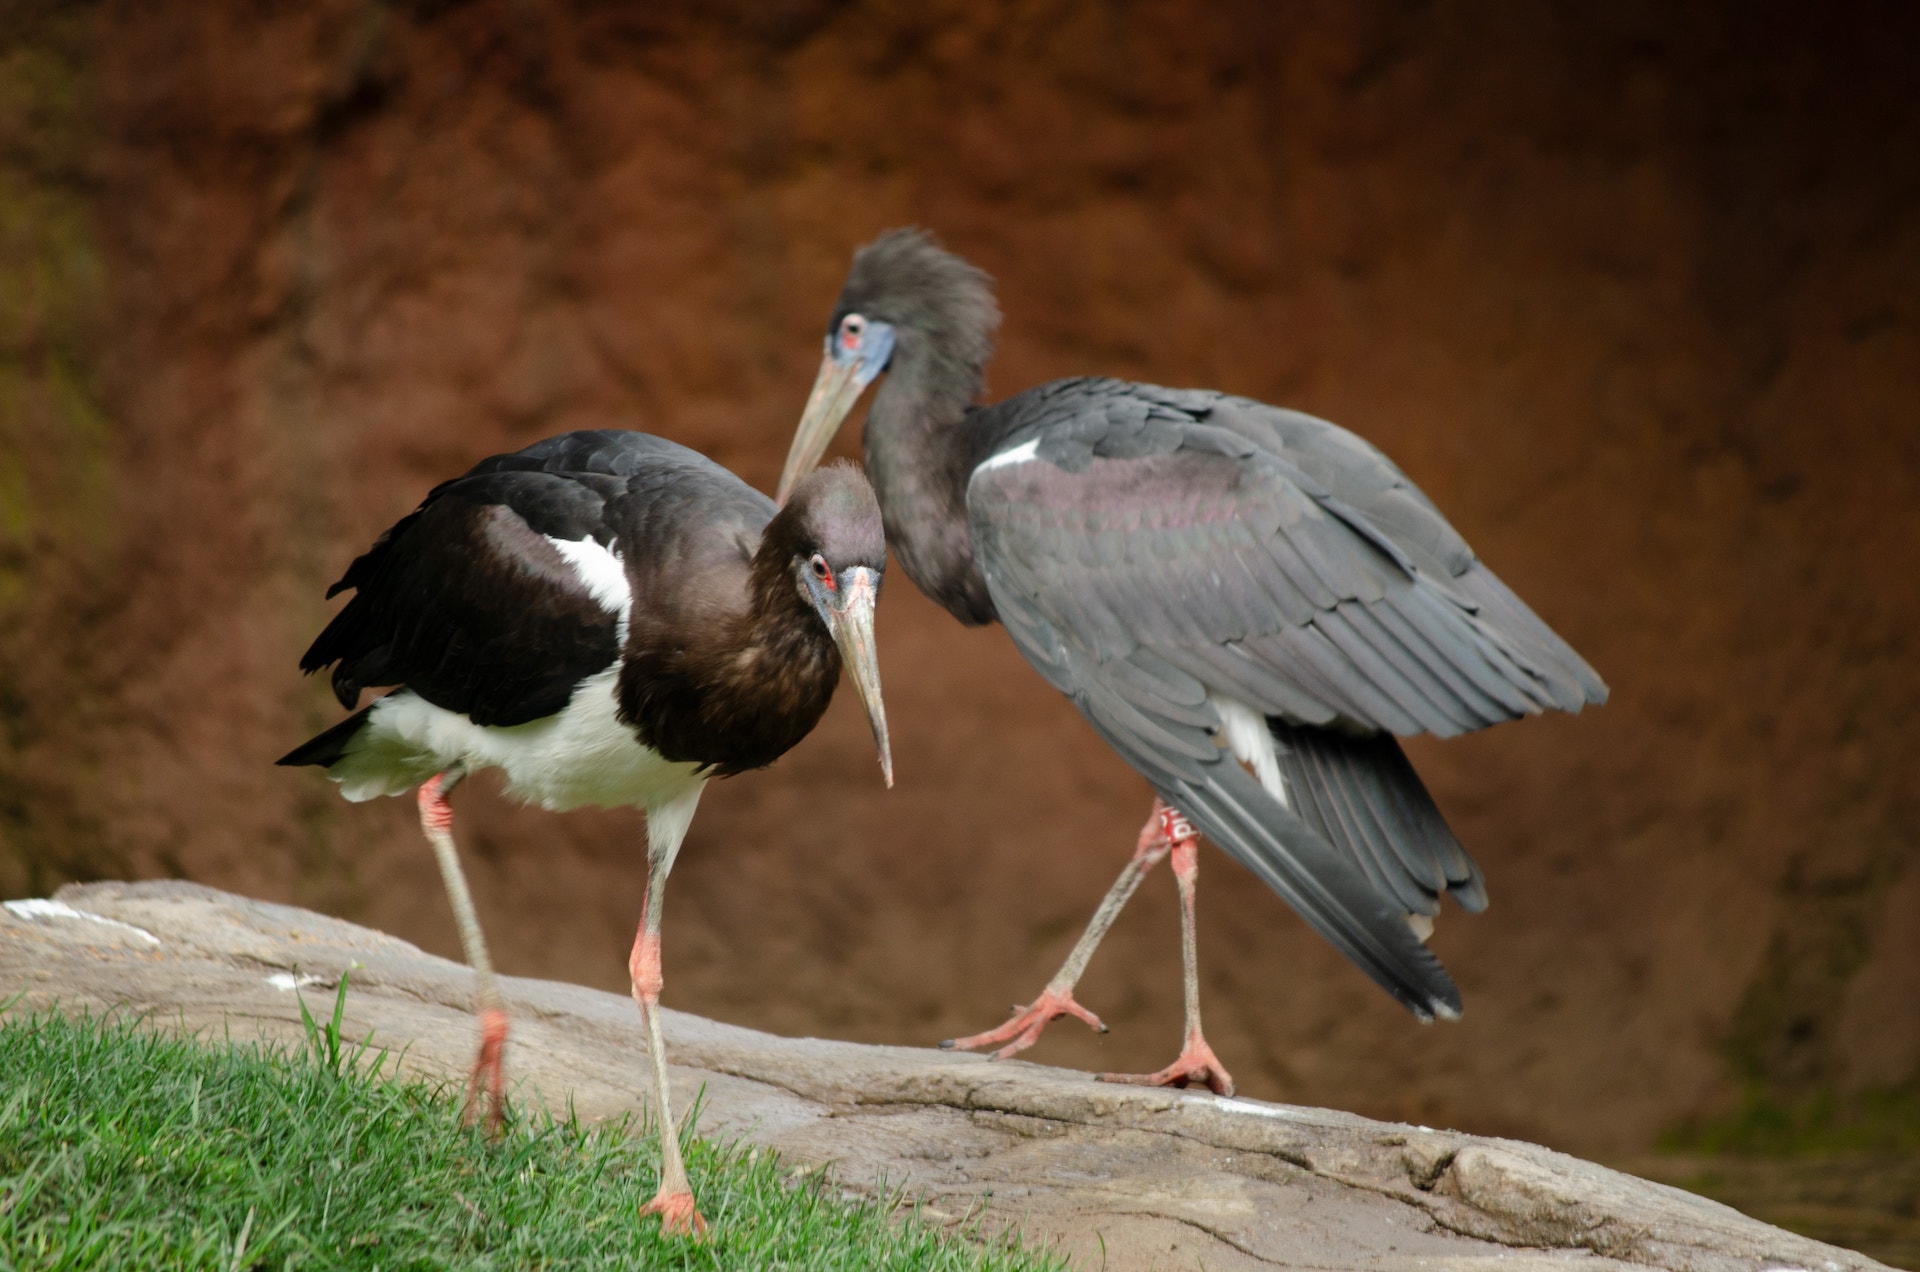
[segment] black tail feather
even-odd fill
[[[1348,854],[1334,847],[1323,835],[1268,794],[1253,777],[1231,761],[1213,766],[1205,783],[1182,781],[1159,783],[1162,796],[1188,816],[1210,838],[1261,877],[1318,932],[1419,1018],[1458,1017],[1462,1007],[1459,991],[1437,959],[1414,934],[1396,903],[1376,888]]]
[[[1449,890],[1464,909],[1476,913],[1489,903],[1483,875],[1454,835],[1395,738],[1385,734],[1355,736],[1328,729],[1295,727],[1277,720],[1270,723],[1290,798],[1304,820],[1362,868],[1383,895],[1397,898],[1410,913],[1438,914],[1440,893]]]
[[[367,723],[372,707],[370,706],[351,715],[337,724],[297,747],[276,761],[276,765],[289,766],[314,765],[329,768],[345,756],[349,743]]]

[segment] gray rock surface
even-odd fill
[[[953,1222],[980,1214],[1061,1246],[1084,1268],[1279,1268],[1599,1270],[1629,1264],[1688,1272],[1878,1269],[1872,1259],[1768,1226],[1713,1202],[1532,1145],[1246,1100],[1102,1084],[1081,1073],[941,1052],[777,1037],[672,1011],[665,1013],[678,1101],[705,1089],[700,1131],[769,1145],[793,1162],[823,1165],[847,1189],[901,1188],[925,1198],[928,1215]],[[317,1015],[344,968],[353,968],[345,1015],[349,1033],[404,1052],[404,1068],[434,1075],[464,1075],[475,1042],[466,969],[383,934],[301,910],[173,882],[67,886],[52,901],[8,902],[0,910],[0,999],[23,995],[14,1009],[133,1007],[165,1025],[290,1041],[301,1036],[296,992],[306,992]],[[629,999],[575,986],[510,977],[503,982],[515,1023],[507,1060],[519,1097],[602,1117],[645,1107],[644,1052],[637,1010]]]

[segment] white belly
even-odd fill
[[[693,763],[668,761],[639,742],[631,729],[616,719],[617,664],[581,683],[562,712],[511,728],[475,725],[467,716],[438,708],[404,688],[378,701],[346,755],[327,771],[347,799],[356,801],[404,793],[457,762],[471,769],[496,768],[504,772],[509,796],[558,812],[585,805],[649,807],[661,804],[704,784]]]

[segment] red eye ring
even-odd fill
[[[852,351],[858,349],[862,341],[865,321],[860,315],[850,314],[843,321],[841,325],[840,343],[845,350]]]
[[[816,554],[810,560],[809,564],[814,576],[824,582],[828,590],[837,590],[837,586],[830,568],[823,556]]]

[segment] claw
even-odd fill
[[[942,1049],[973,1050],[996,1047],[993,1059],[1006,1059],[1032,1046],[1052,1020],[1063,1015],[1074,1016],[1099,1033],[1108,1033],[1108,1027],[1096,1016],[1075,1001],[1070,990],[1058,993],[1048,988],[1031,1005],[1014,1007],[1011,1019],[998,1028],[964,1038],[943,1040],[940,1044]]]
[[[638,1211],[641,1216],[660,1215],[661,1229],[664,1234],[688,1236],[697,1240],[704,1239],[708,1231],[707,1223],[699,1213],[691,1191],[667,1192],[664,1187]]]
[[[1195,1034],[1190,1036],[1183,1050],[1172,1064],[1155,1073],[1142,1075],[1107,1073],[1098,1075],[1100,1081],[1142,1085],[1187,1087],[1196,1084],[1205,1085],[1217,1095],[1232,1096],[1235,1090],[1233,1079],[1202,1036]]]

